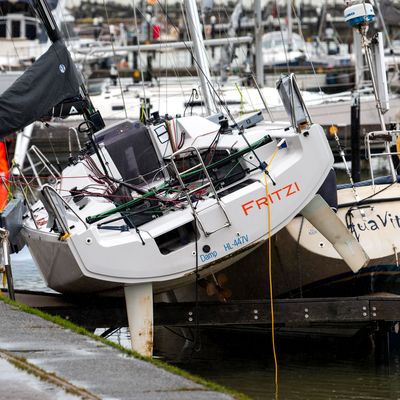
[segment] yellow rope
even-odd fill
[[[141,111],[140,116],[140,120],[143,124],[145,121],[145,107],[144,100],[141,104]]]
[[[270,302],[271,324],[271,334],[272,346],[274,361],[274,372],[275,394],[275,400],[278,400],[279,396],[278,373],[278,366],[276,349],[275,340],[275,321],[274,310],[273,295],[272,272],[272,253],[271,230],[271,211],[270,206],[268,184],[267,174],[269,167],[270,169],[271,164],[279,150],[278,147],[274,152],[272,156],[264,173],[264,178],[266,190],[267,203],[268,225],[268,266],[269,282]]]
[[[235,86],[238,92],[239,92],[240,100],[240,115],[243,115],[244,113],[244,107],[243,94],[238,84],[236,83],[235,82]]]
[[[400,159],[400,137],[397,137],[396,140],[396,150],[398,158]]]

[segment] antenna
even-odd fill
[[[369,25],[374,19],[375,15],[373,7],[370,3],[367,3],[363,0],[362,3],[358,2],[347,7],[344,12],[345,21],[352,27],[359,31],[361,38],[361,46],[363,47],[369,71],[371,76],[371,80],[382,132],[386,133],[386,127],[383,115],[389,108],[389,101],[385,66],[383,56],[383,38],[381,32],[377,33],[370,40],[367,36]],[[388,142],[385,142],[386,153],[389,154],[388,158],[390,169],[392,174],[393,182],[397,182],[397,174],[393,164],[393,161],[390,155],[390,147]]]
[[[350,26],[358,31],[361,37],[361,45],[364,50],[368,68],[371,74],[371,79],[379,117],[382,131],[386,131],[386,127],[383,115],[389,108],[388,101],[386,73],[384,66],[384,62],[379,60],[383,55],[383,48],[379,41],[382,41],[382,35],[375,35],[371,40],[367,36],[369,25],[375,18],[375,13],[372,5],[364,1],[355,3],[347,1],[347,4],[352,4],[345,9],[344,14],[344,19]]]

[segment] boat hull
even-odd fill
[[[357,191],[362,203],[361,208],[356,207],[352,188],[345,188],[338,191],[339,208],[337,214],[342,221],[362,246],[370,259],[368,265],[356,274],[352,273],[330,243],[306,220],[301,217],[297,217],[283,230],[276,237],[276,253],[280,263],[284,269],[290,271],[288,278],[291,282],[288,286],[289,292],[300,294],[304,296],[333,296],[364,295],[385,292],[396,294],[400,293],[398,284],[400,279],[399,257],[400,247],[400,184],[396,182],[392,184],[371,186],[371,185],[358,187]],[[283,293],[284,289],[278,292]]]
[[[272,238],[272,277],[274,297],[286,298],[307,297],[336,297],[373,295],[385,293],[400,295],[400,268],[397,263],[394,247],[399,251],[400,247],[400,204],[399,200],[400,184],[376,185],[375,195],[371,186],[357,188],[360,198],[365,199],[371,196],[370,201],[364,200],[363,217],[358,210],[347,204],[354,204],[352,188],[338,190],[339,206],[338,215],[345,225],[351,221],[345,216],[352,212],[351,225],[350,230],[359,241],[370,258],[368,265],[355,274],[350,269],[331,245],[309,222],[300,216],[295,218]],[[252,253],[225,270],[223,287],[231,292],[233,300],[269,298],[268,247],[266,242]],[[177,299],[181,301],[194,300],[195,292],[193,286],[175,291]],[[201,300],[215,300],[215,297],[207,296],[205,289],[201,294]]]
[[[314,125],[303,135],[284,130],[280,131],[279,140],[285,137],[287,146],[277,152],[276,141],[268,141],[256,151],[257,157],[267,161],[275,157],[268,170],[274,180],[268,179],[262,171],[255,169],[241,180],[223,188],[218,195],[218,200],[212,196],[204,196],[193,208],[186,206],[147,221],[137,229],[130,228],[122,222],[103,225],[85,222],[87,218],[112,209],[109,202],[100,200],[95,196],[88,199],[83,209],[70,200],[69,206],[71,210],[66,209],[57,194],[53,194],[53,206],[62,217],[69,233],[65,235],[52,232],[51,212],[40,204],[36,206],[35,222],[27,216],[24,222],[23,233],[26,242],[49,287],[60,292],[96,292],[135,284],[152,283],[155,291],[168,290],[195,280],[197,274],[203,276],[214,273],[235,263],[285,226],[310,202],[330,171],[333,159],[323,131],[320,126]],[[82,163],[64,170],[61,192],[76,191],[76,184],[86,188],[90,181],[77,181],[77,176],[87,176]],[[249,168],[254,168],[254,156],[251,152],[243,157]],[[265,130],[252,133],[257,140],[265,135]],[[268,233],[268,203],[271,210],[270,230]],[[228,135],[220,140],[235,142],[236,138]]]
[[[67,242],[59,242],[57,235],[47,235],[44,237],[33,230],[24,229],[23,236],[26,242],[29,243],[29,249],[35,263],[38,267],[48,287],[61,293],[99,293],[123,296],[122,283],[98,278],[83,274],[84,269],[80,267],[77,259]],[[209,263],[202,267],[199,273],[199,278],[205,277],[211,274],[216,273],[245,257],[252,252],[264,242],[260,241],[247,246],[242,249],[215,262]],[[155,293],[166,291],[185,285],[196,280],[196,270],[173,280],[169,280],[154,282],[153,287]]]

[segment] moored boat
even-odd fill
[[[42,167],[54,181],[44,184],[37,170],[40,164],[31,163],[41,195],[32,202],[26,197],[28,212],[23,216],[22,235],[49,287],[64,293],[92,293],[124,288],[132,335],[137,349],[149,355],[152,332],[152,292],[170,289],[219,271],[248,254],[269,237],[275,234],[301,211],[316,224],[329,207],[315,195],[331,169],[333,157],[322,128],[311,121],[293,75],[283,76],[278,87],[292,123],[265,122],[258,113],[236,121],[228,111],[227,118],[216,109],[214,95],[206,68],[204,47],[199,36],[199,22],[194,3],[188,0],[186,6],[194,29],[192,33],[203,91],[204,101],[209,115],[205,117],[160,116],[156,113],[146,117],[146,124],[125,119],[105,128],[100,114],[94,109],[44,0],[38,0],[36,5],[53,45],[0,99],[0,119],[3,123],[1,133],[5,134],[41,118],[81,113],[85,117],[77,129],[88,134],[88,142],[75,153],[71,152],[69,165],[60,172],[37,151]],[[349,235],[344,247],[326,231],[327,237],[333,240],[338,251],[355,255],[349,264],[356,271],[366,263],[366,257],[357,242]],[[21,103],[22,94],[33,80],[36,84]],[[331,212],[328,219],[339,229],[343,228]],[[29,109],[29,99],[40,100],[34,110]],[[47,86],[53,81],[52,93],[46,93]],[[19,110],[14,114],[9,112],[13,107]]]

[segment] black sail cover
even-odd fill
[[[57,41],[20,76],[0,97],[0,137],[3,137],[11,133],[15,132],[44,117],[49,115],[53,107],[67,99],[75,97],[79,95],[79,87],[81,83],[81,78],[72,60],[69,52],[62,41]]]

